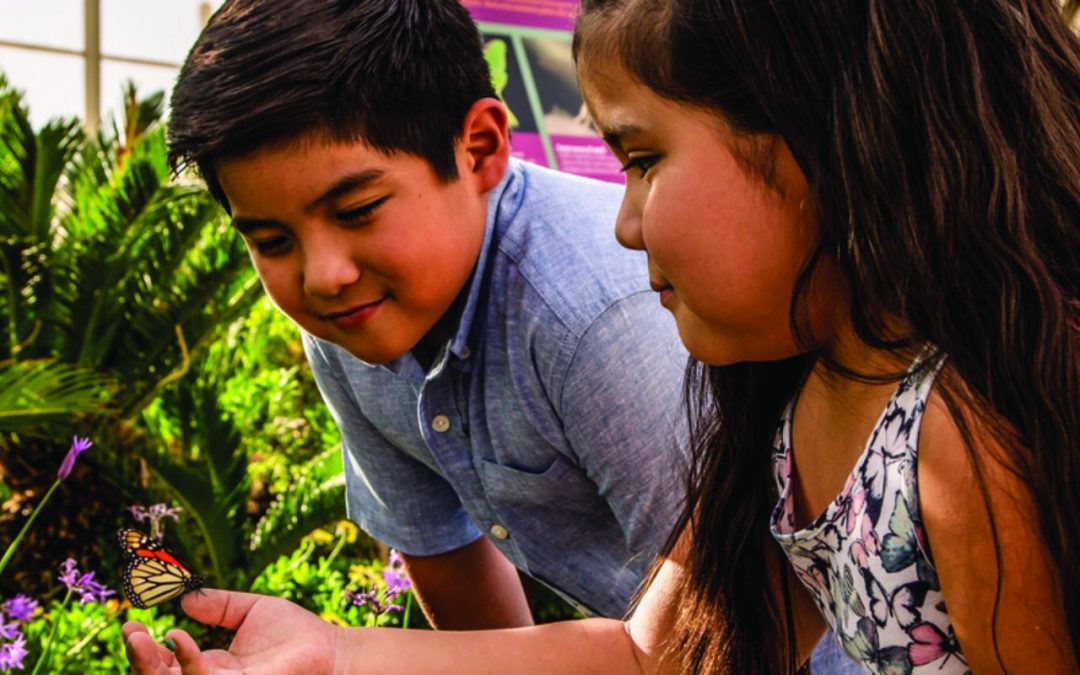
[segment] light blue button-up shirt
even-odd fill
[[[613,226],[621,191],[616,187],[512,161],[503,182],[490,194],[485,237],[457,331],[426,373],[411,353],[386,365],[367,365],[336,345],[305,335],[304,344],[317,382],[342,433],[349,516],[374,537],[411,555],[432,555],[459,548],[485,534],[515,566],[557,590],[591,614],[621,616],[671,528],[682,502],[685,437],[681,400],[686,355],[671,318],[648,288],[645,256],[622,249],[613,238]]]

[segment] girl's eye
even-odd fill
[[[371,215],[374,211],[388,200],[390,196],[389,194],[374,201],[359,207],[339,212],[335,215],[335,219],[344,223],[359,221],[364,219]]]
[[[648,172],[659,160],[659,155],[641,155],[643,156],[634,157],[621,167],[621,171],[625,173],[633,169],[639,170],[642,178],[646,176]]]
[[[266,239],[253,241],[256,250],[261,256],[271,257],[286,252],[289,242],[289,238],[284,236],[276,236]]]

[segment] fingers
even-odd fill
[[[192,638],[183,630],[174,629],[166,633],[166,638],[171,639],[175,644],[174,655],[183,675],[213,675],[213,670],[203,657],[201,650]]]
[[[127,655],[133,672],[137,675],[155,675],[178,674],[180,670],[171,652],[155,642],[144,626],[136,622],[128,622],[122,627]]]
[[[181,606],[190,617],[202,623],[224,627],[234,631],[242,624],[251,608],[261,599],[266,599],[266,596],[212,589],[205,589],[184,595]]]

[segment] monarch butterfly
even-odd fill
[[[122,527],[117,534],[124,555],[127,560],[122,576],[125,593],[134,606],[140,608],[151,607],[191,591],[197,590],[204,585],[205,579],[191,571],[155,539],[138,530]]]

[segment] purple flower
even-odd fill
[[[382,575],[387,587],[387,592],[392,592],[395,597],[410,589],[410,581],[406,574],[402,571],[387,567],[382,570]]]
[[[396,570],[403,569],[405,565],[404,560],[399,551],[394,548],[389,549],[388,562],[389,567]]]
[[[402,611],[402,607],[395,604],[389,604],[397,594],[390,594],[388,589],[384,590],[381,597],[374,588],[369,591],[359,592],[345,591],[345,597],[347,602],[355,606],[362,608],[366,606],[369,607],[369,613],[377,618],[383,614],[393,611]]]
[[[76,459],[80,454],[93,445],[88,438],[81,439],[75,435],[72,445],[64,459],[57,473],[58,479],[63,480],[67,478],[73,469]]]
[[[391,599],[410,589],[410,582],[405,570],[404,561],[400,553],[395,549],[390,549],[388,561],[388,566],[382,570],[382,575],[387,587],[387,592]]]
[[[96,602],[103,603],[108,596],[114,595],[114,591],[108,589],[102,584],[93,580],[94,572],[88,572],[81,574],[76,567],[76,562],[69,558],[62,565],[63,572],[59,578],[69,590],[80,595],[80,604],[86,604],[90,602]]]
[[[12,640],[22,636],[19,622],[4,623],[0,620],[0,639],[7,640]]]
[[[0,609],[14,620],[26,622],[30,621],[38,605],[37,601],[23,594],[19,594],[3,603]]]
[[[25,647],[25,638],[19,637],[15,641],[0,646],[0,672],[9,672],[12,670],[22,670],[24,666],[22,661],[29,654]]]
[[[171,518],[176,522],[180,521],[178,514],[182,511],[182,507],[169,507],[163,503],[158,503],[145,508],[140,505],[132,505],[128,509],[134,519],[139,523],[150,521],[150,535],[160,541],[164,539],[164,526],[161,522],[166,518]]]

